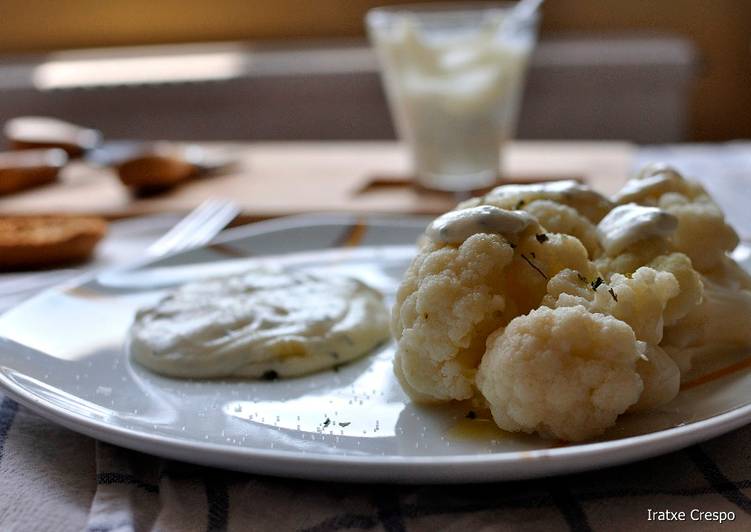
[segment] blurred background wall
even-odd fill
[[[397,2],[385,0],[163,0],[157,2],[146,0],[75,0],[57,1],[1,0],[0,5],[0,54],[8,55],[76,48],[144,44],[238,40],[243,41],[270,41],[310,39],[354,38],[363,37],[363,15],[369,7]],[[687,130],[687,139],[704,141],[751,137],[751,0],[548,0],[544,6],[542,36],[611,34],[640,32],[668,34],[686,38],[697,48],[699,61],[698,78],[691,88]]]

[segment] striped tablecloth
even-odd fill
[[[98,442],[47,422],[0,394],[0,531],[64,530],[118,531],[141,530],[311,530],[463,531],[516,529],[627,530],[674,529],[751,530],[751,426],[678,452],[638,463],[581,474],[531,481],[453,486],[350,485],[270,478],[223,471],[156,458]],[[751,144],[730,144],[707,146],[651,147],[640,150],[638,161],[667,160],[706,183],[746,239],[751,238]],[[143,239],[128,241],[115,233],[107,245],[110,261],[149,243]],[[18,302],[18,298],[8,294],[0,299],[0,311]],[[724,516],[733,518],[722,523],[711,520]]]

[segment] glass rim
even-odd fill
[[[397,4],[381,6],[369,9],[366,13],[365,20],[367,25],[373,27],[380,27],[395,19],[406,15],[420,17],[425,15],[434,17],[463,15],[461,14],[507,12],[520,2],[513,0],[505,0],[501,1],[473,1],[467,2],[453,1]],[[519,17],[518,22],[522,24],[535,23],[539,17],[539,9],[534,12],[525,16]]]

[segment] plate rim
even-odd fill
[[[705,419],[645,434],[612,440],[536,450],[437,456],[390,456],[308,453],[277,449],[261,449],[254,447],[241,447],[169,437],[110,424],[52,405],[10,379],[4,371],[0,371],[0,383],[9,397],[45,418],[77,432],[117,445],[167,458],[173,458],[208,466],[294,478],[364,482],[384,480],[400,483],[441,482],[485,482],[543,477],[616,465],[647,458],[686,447],[748,424],[751,413],[751,403]],[[313,467],[308,472],[295,468],[302,463]],[[489,466],[516,466],[506,470],[489,468]],[[347,472],[341,465],[356,469]],[[250,460],[232,464],[233,460]]]

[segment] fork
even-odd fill
[[[236,204],[229,200],[215,199],[209,199],[202,203],[181,220],[166,233],[146,249],[146,253],[149,257],[153,258],[198,247],[209,242],[237,216],[240,211]]]
[[[210,199],[203,202],[145,250],[146,257],[153,258],[198,247],[209,242],[239,214],[239,209],[231,200]],[[79,269],[63,269],[43,273],[16,275],[0,281],[0,312],[10,306],[1,298],[10,298],[17,302],[38,291],[71,278],[81,273]]]

